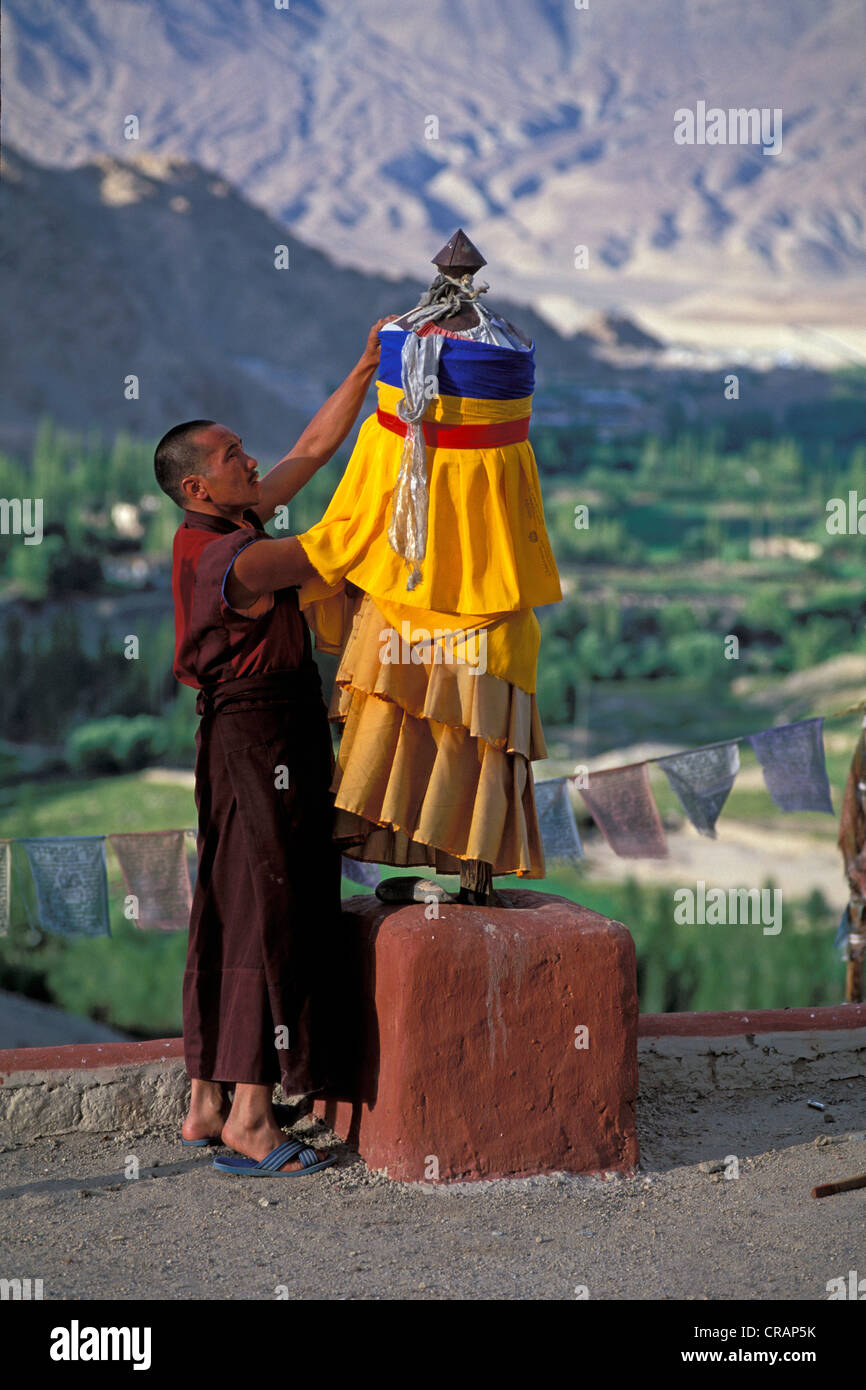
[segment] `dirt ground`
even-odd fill
[[[633,1178],[593,1178],[559,1174],[520,1180],[447,1185],[395,1183],[368,1171],[359,1157],[340,1147],[338,1166],[307,1178],[244,1180],[221,1175],[212,1168],[212,1151],[184,1152],[174,1134],[65,1136],[0,1153],[0,1277],[42,1278],[46,1300],[115,1299],[558,1300],[588,1297],[597,1300],[827,1300],[827,1283],[856,1269],[866,1277],[866,1189],[815,1201],[809,1194],[814,1184],[866,1171],[866,1080],[836,1083],[821,1090],[827,1113],[809,1109],[807,1089],[693,1102],[658,1098],[639,1102],[640,1169]],[[300,1122],[319,1145],[330,1140],[324,1126],[312,1119]]]

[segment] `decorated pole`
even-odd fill
[[[866,843],[866,716],[852,759],[844,794],[838,841],[843,857],[850,895],[847,910],[848,934],[846,948],[846,1002],[863,1003],[863,965],[866,942],[866,855],[863,850]]]

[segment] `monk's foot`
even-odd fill
[[[275,1120],[271,1120],[258,1126],[251,1126],[240,1123],[230,1115],[222,1129],[222,1142],[237,1153],[260,1162],[281,1144],[287,1142],[287,1135],[277,1127]],[[280,1171],[289,1171],[303,1168],[299,1157],[282,1165]],[[316,1149],[318,1159],[323,1160],[329,1157],[329,1151]],[[302,1135],[292,1134],[290,1138],[304,1140]]]
[[[227,1098],[221,1083],[196,1080],[192,1080],[190,1106],[181,1131],[182,1137],[189,1141],[218,1137],[225,1122],[229,1107]]]

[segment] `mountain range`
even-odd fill
[[[762,349],[836,362],[865,357],[866,181],[864,177],[864,8],[860,0],[790,0],[774,5],[745,0],[619,0],[419,0],[289,0],[281,7],[255,0],[7,0],[4,9],[4,140],[28,159],[66,170],[105,156],[127,164],[132,154],[194,162],[338,266],[389,277],[408,275],[462,223],[496,269],[496,288],[567,334],[602,312],[630,315],[659,337],[750,354]],[[708,108],[780,111],[781,150],[769,158],[759,144],[676,144],[677,111]],[[586,247],[587,265],[577,269],[575,247]]]
[[[215,418],[230,424],[257,448],[281,454],[361,354],[370,325],[383,315],[410,309],[435,271],[422,267],[418,280],[388,278],[334,265],[324,254],[302,243],[226,184],[192,164],[161,156],[142,156],[133,164],[104,156],[73,170],[46,169],[5,148],[0,183],[0,294],[4,306],[0,382],[0,445],[25,452],[41,414],[80,431],[96,426],[109,438],[119,429],[154,439],[182,418]],[[565,339],[530,309],[496,298],[492,306],[516,321],[536,342],[542,383],[612,379],[613,369],[593,359],[608,326],[597,324],[598,340],[582,333]],[[137,377],[137,394],[128,399],[125,384]],[[289,262],[284,270],[275,267],[279,247]]]

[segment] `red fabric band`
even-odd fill
[[[427,447],[458,449],[492,447],[526,441],[529,436],[530,416],[520,419],[486,424],[449,426],[426,420],[422,422]],[[399,417],[379,409],[377,413],[379,422],[382,426],[401,436],[406,436],[408,427]]]

